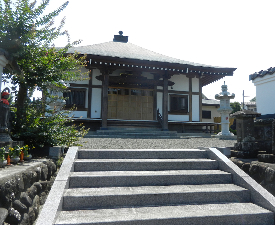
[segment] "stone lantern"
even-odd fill
[[[217,135],[221,137],[226,136],[224,137],[233,136],[235,135],[229,131],[229,114],[232,110],[232,108],[230,106],[230,99],[234,99],[235,98],[235,94],[234,93],[230,94],[231,93],[227,92],[227,84],[226,86],[224,81],[224,85],[221,86],[222,90],[220,93],[215,95],[215,99],[221,100],[220,101],[220,107],[217,111],[221,114],[221,133],[220,131]]]
[[[57,112],[60,111],[66,104],[66,102],[63,98],[62,100],[63,94],[63,89],[65,88],[61,88],[50,84],[48,86],[48,91],[51,95],[56,97],[57,99],[53,101],[50,101],[48,104],[49,109],[54,110],[52,111]],[[68,88],[70,85],[65,83],[62,79],[60,82],[63,86],[64,87]],[[50,100],[49,98],[48,100]]]

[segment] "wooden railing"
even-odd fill
[[[159,109],[157,109],[157,119],[161,126],[163,126],[163,120],[162,116],[159,111]]]

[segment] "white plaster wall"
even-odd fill
[[[92,91],[92,101],[91,114],[91,118],[101,118],[101,89],[97,88],[93,88]]]
[[[199,79],[197,78],[192,78],[192,92],[199,92]]]
[[[97,80],[96,77],[96,76],[101,75],[100,71],[97,69],[93,69],[92,84],[95,85],[102,85],[102,81]]]
[[[87,118],[87,111],[73,111],[69,114],[68,115],[73,117],[76,118]]]
[[[161,115],[162,115],[162,101],[163,93],[159,92],[157,92],[157,110],[158,108]]]
[[[1,90],[2,79],[3,68],[5,67],[8,62],[8,61],[4,55],[0,55],[0,92],[1,94],[2,88]]]
[[[83,76],[78,78],[80,79],[76,81],[70,81],[65,83],[71,83],[84,84],[88,84],[89,82],[89,77],[88,72],[89,70],[83,67],[81,69],[81,73],[83,73]]]
[[[211,119],[206,119],[202,118],[202,122],[214,122],[214,117],[219,117],[221,116],[219,112],[217,110],[219,107],[216,108],[215,106],[204,106],[203,104],[202,109],[202,110],[209,111],[211,111]]]
[[[199,110],[199,95],[193,95],[192,98],[192,121],[197,121],[201,120],[199,118],[200,113]]]
[[[253,82],[256,87],[256,96],[257,112],[263,114],[261,115],[270,114],[274,114],[275,112],[275,98],[274,100],[275,92],[275,74],[271,74],[273,75],[265,75],[264,77],[260,78],[256,78]]]
[[[168,90],[172,90],[173,87],[173,90],[182,91],[189,91],[189,77],[188,79],[185,75],[181,74],[176,74],[178,75],[173,75],[169,80],[175,83],[172,87],[172,89],[170,85]]]

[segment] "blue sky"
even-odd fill
[[[249,78],[250,74],[275,66],[274,58],[275,42],[275,20],[274,16],[275,0],[265,0],[260,1],[250,0],[172,0],[168,1],[160,0],[70,0],[68,6],[62,13],[59,19],[66,16],[66,28],[71,36],[71,40],[82,40],[81,45],[89,45],[111,41],[114,34],[121,30],[129,37],[129,42],[162,54],[188,61],[216,66],[231,67],[237,68],[233,77],[227,77],[219,81],[203,87],[203,92],[209,99],[221,91],[221,86],[225,81],[228,86],[228,90],[236,95],[235,100],[241,102],[244,89],[246,97],[245,102],[256,96],[256,90]],[[62,4],[65,0],[52,0],[48,8],[50,12]],[[56,46],[63,46],[65,39],[56,41]]]

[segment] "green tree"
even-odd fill
[[[256,96],[249,101],[251,102],[256,102]]]
[[[72,46],[79,43],[79,41],[70,44],[70,39],[67,31],[63,31],[65,20],[64,18],[58,27],[54,27],[54,19],[69,5],[67,1],[51,13],[44,15],[44,11],[49,4],[51,0],[44,0],[38,5],[36,1],[30,2],[30,0],[16,0],[16,2],[9,0],[0,0],[0,47],[10,53],[11,61],[4,71],[7,77],[11,79],[13,84],[19,87],[16,100],[17,111],[17,124],[20,128],[20,122],[26,113],[27,92],[36,88],[42,91],[46,90],[49,84],[61,87],[62,85],[61,80],[66,81],[78,79],[81,75],[80,66],[85,65],[85,57],[79,58],[77,54],[66,55],[67,50]],[[68,37],[68,42],[65,47],[56,49],[53,43],[59,37],[64,35]]]
[[[232,110],[231,114],[237,112],[237,111],[241,111],[241,104],[238,102],[232,102],[234,103],[230,103],[230,108],[231,106]]]

